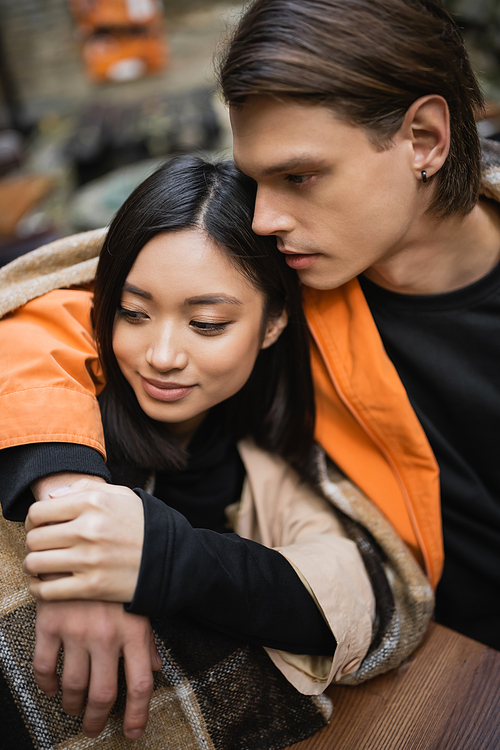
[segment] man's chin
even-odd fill
[[[297,271],[301,283],[311,288],[319,290],[328,290],[336,288],[350,279],[339,278],[334,274],[323,273],[317,269],[310,268]]]

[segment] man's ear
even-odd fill
[[[288,313],[284,309],[280,316],[276,318],[270,318],[267,322],[264,338],[261,345],[261,349],[266,349],[273,345],[278,339],[288,323]]]
[[[410,156],[417,179],[421,179],[422,170],[425,170],[427,179],[435,174],[442,166],[449,152],[450,138],[450,121],[448,105],[445,99],[439,95],[427,95],[416,100],[407,111],[402,125],[399,134],[408,139],[411,148]]]

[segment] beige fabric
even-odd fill
[[[372,646],[361,664],[351,664],[338,679],[344,684],[357,684],[395,668],[414,651],[425,634],[434,609],[434,592],[427,577],[392,525],[376,506],[321,453],[319,468],[321,487],[325,495],[338,510],[369,533],[380,551],[384,571],[394,599],[394,606],[389,621],[379,635],[376,647]],[[367,540],[362,538],[358,540],[358,548],[366,546]],[[380,607],[379,616],[384,608]]]
[[[320,694],[332,679],[340,677],[344,668],[356,658],[359,664],[368,651],[372,636],[372,626],[375,616],[375,602],[370,582],[356,544],[347,537],[329,502],[315,493],[300,480],[296,473],[277,457],[265,453],[246,440],[238,446],[247,471],[247,479],[242,496],[241,507],[235,523],[235,531],[240,535],[279,550],[289,561],[307,584],[338,642],[334,658],[298,657],[270,649],[266,649],[274,663],[301,693]]]
[[[14,310],[32,300],[52,290],[78,285],[86,284],[93,281],[101,248],[108,229],[99,229],[60,239],[20,257],[0,269],[0,317]]]
[[[371,502],[351,482],[332,467],[327,470],[324,455],[320,457],[320,466],[322,497],[300,481],[295,472],[280,459],[263,452],[249,441],[241,441],[239,449],[247,471],[247,478],[233,528],[240,535],[279,550],[291,563],[312,595],[336,638],[337,648],[334,657],[301,656],[272,649],[266,649],[273,662],[299,691],[308,694],[320,694],[333,680],[354,684],[398,666],[417,646],[425,632],[433,610],[434,599],[432,589],[425,575],[391,525]],[[379,648],[368,655],[376,613],[374,593],[357,545],[346,533],[335,509],[360,524],[374,536],[384,553],[384,566],[394,594],[395,606],[390,628],[384,633]]]

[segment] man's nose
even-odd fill
[[[264,189],[258,188],[255,205],[252,227],[253,231],[259,235],[269,235],[292,232],[293,227],[293,218],[287,210],[281,198],[268,189]]]
[[[185,368],[188,362],[188,355],[185,347],[183,343],[183,337],[174,331],[170,327],[166,327],[161,330],[159,330],[149,345],[146,355],[146,360],[150,366],[159,372],[166,372],[170,370],[181,370]]]

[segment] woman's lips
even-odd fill
[[[285,260],[288,266],[296,270],[300,270],[306,268],[310,266],[320,257],[320,253],[308,254],[291,253],[285,250],[280,251],[285,255]]]
[[[151,380],[141,377],[142,384],[143,388],[148,395],[157,400],[168,402],[171,402],[179,400],[183,398],[194,389],[195,386],[185,386],[181,384],[173,383],[162,383],[161,381]]]

